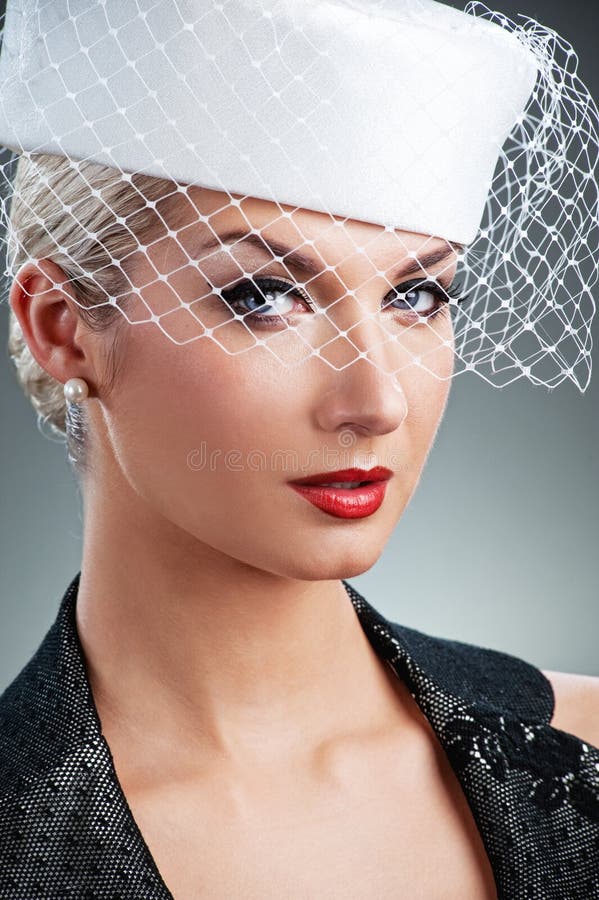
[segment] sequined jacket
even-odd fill
[[[406,685],[436,734],[464,791],[494,872],[498,898],[546,900],[592,900],[599,897],[599,749],[550,725],[555,702],[550,682],[534,665],[506,653],[429,635],[386,619],[347,582],[343,582],[370,644]],[[103,735],[74,618],[80,571],[66,589],[56,618],[34,655],[0,697],[0,900],[65,900],[69,898],[173,900],[129,808],[117,777],[110,749]]]

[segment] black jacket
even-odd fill
[[[499,898],[546,900],[592,900],[599,897],[599,749],[549,725],[555,704],[551,684],[535,666],[506,653],[432,636],[387,620],[348,583],[343,582],[370,643],[408,687],[447,754],[468,801],[493,869]],[[80,576],[78,572],[65,592],[56,619],[35,654],[0,697],[0,900],[65,900],[69,898],[172,900],[131,812],[117,778],[90,689],[84,658],[75,623],[75,604]]]

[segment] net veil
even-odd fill
[[[501,150],[478,236],[467,248],[461,269],[469,304],[460,309],[458,332],[458,357],[493,384],[505,384],[522,376],[551,388],[568,378],[584,393],[591,379],[591,327],[596,307],[592,288],[596,285],[599,217],[597,175],[598,120],[596,104],[578,75],[578,57],[571,45],[554,31],[527,17],[519,25],[479,3],[470,3],[466,11],[496,21],[513,31],[534,52],[539,64],[539,77],[528,105]]]
[[[211,341],[228,356],[263,353],[275,371],[323,363],[340,371],[362,359],[397,381],[414,365],[426,376],[447,379],[470,370],[498,388],[521,378],[552,389],[567,379],[584,392],[589,385],[599,237],[597,168],[599,113],[579,75],[577,53],[561,36],[530,18],[513,21],[477,2],[460,12],[426,0],[303,2],[284,0],[165,3],[154,0],[21,2],[9,6],[3,21],[0,144],[1,225],[5,252],[3,300],[28,262],[54,261],[43,272],[88,314],[108,314],[159,331],[180,346]],[[405,66],[381,82],[390,65]],[[524,88],[533,64],[532,92]]]

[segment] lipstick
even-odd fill
[[[373,514],[383,502],[388,481],[393,475],[392,471],[384,467],[377,466],[369,470],[355,468],[315,474],[289,482],[290,486],[314,505],[330,515],[341,518],[362,518]]]

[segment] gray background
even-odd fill
[[[418,490],[378,563],[369,572],[349,580],[386,616],[421,630],[511,652],[543,668],[599,675],[598,633],[599,535],[599,360],[595,351],[593,379],[584,396],[569,382],[551,392],[521,380],[499,391],[474,374],[460,374],[453,384],[447,411]],[[76,484],[66,465],[64,446],[39,433],[34,412],[19,390],[6,349],[7,306],[0,304],[0,423],[0,566],[1,576],[0,639],[0,691],[14,676],[36,648],[54,618],[60,598],[81,563],[81,505]],[[556,29],[579,51],[581,76],[599,99],[599,67],[596,48],[599,25],[598,5],[577,0],[546,2],[498,0],[497,7],[513,18],[521,11]],[[599,322],[595,319],[594,340],[597,345]]]

